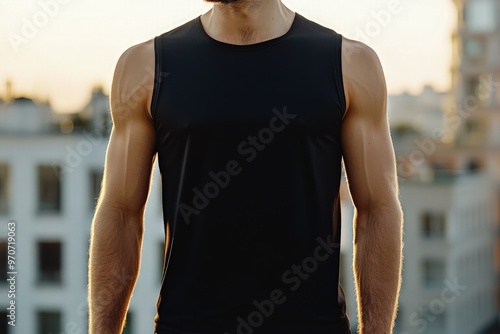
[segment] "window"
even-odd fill
[[[38,331],[39,334],[51,334],[49,333],[56,334],[61,333],[61,313],[57,311],[39,311],[37,315]]]
[[[0,164],[0,214],[5,214],[8,212],[9,204],[9,187],[10,189],[9,180],[9,166],[5,164]]]
[[[38,242],[38,278],[39,282],[44,283],[61,283],[61,263],[62,265],[61,256],[62,246],[60,242]]]
[[[123,331],[122,334],[130,334],[134,333],[133,329],[134,325],[133,319],[134,319],[132,311],[128,311],[127,314],[126,319],[126,323]]]
[[[428,238],[442,238],[445,236],[446,228],[446,219],[443,213],[439,213],[424,212],[421,219],[421,229],[423,237]]]
[[[7,275],[8,269],[7,270],[8,258],[8,246],[7,241],[3,240],[1,241],[0,242],[0,284],[6,284]]]
[[[485,58],[486,53],[484,41],[479,39],[467,39],[469,40],[464,40],[463,45],[463,53],[466,59],[470,61],[470,62],[477,63],[483,61]]]
[[[465,97],[466,99],[477,98],[477,97],[479,93],[479,88],[480,84],[478,76],[470,76],[472,77],[465,78],[465,83],[464,81],[465,87]],[[474,108],[474,105],[469,106]]]
[[[40,213],[58,213],[61,208],[61,181],[60,183],[61,169],[59,166],[45,165],[40,165],[38,168],[38,209]]]
[[[476,119],[467,119],[464,125],[464,129],[467,134],[472,135],[476,134],[480,134],[483,132],[482,129],[481,123]],[[472,169],[472,171],[476,170],[478,169]]]
[[[464,5],[464,11],[463,16],[465,28],[471,32],[489,32],[495,30],[496,26],[495,17],[495,3],[491,0],[471,0]]]
[[[422,269],[424,285],[430,288],[436,287],[440,287],[443,283],[445,275],[445,265],[443,261],[438,259],[425,259],[423,263],[423,267]]]
[[[491,104],[492,97],[491,82],[491,78],[484,76],[474,76],[476,75],[464,78],[464,97],[462,103],[466,109],[474,109],[478,107],[485,107]]]
[[[103,171],[101,170],[94,170],[90,172],[90,193],[92,197],[91,200],[91,207],[92,211],[95,209],[99,195],[100,195],[101,185],[103,177]]]

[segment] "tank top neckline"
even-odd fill
[[[202,24],[201,19],[201,14],[196,19],[196,25],[202,37],[209,42],[216,46],[224,47],[230,49],[244,51],[264,48],[275,45],[288,38],[296,29],[299,23],[300,17],[299,13],[295,12],[294,18],[290,27],[286,33],[280,36],[264,41],[251,44],[246,44],[242,45],[229,43],[220,41],[215,39],[208,34],[205,30]]]

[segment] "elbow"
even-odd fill
[[[104,212],[119,216],[121,220],[142,220],[144,216],[145,206],[140,207],[136,205],[133,205],[132,201],[122,201],[105,197],[105,195],[99,199],[98,204],[96,210],[96,215],[101,212]]]
[[[94,229],[113,231],[120,231],[120,233],[127,231],[133,234],[138,238],[142,238],[144,231],[144,209],[137,209],[123,203],[103,199],[100,200],[95,213],[93,221],[93,225]]]
[[[395,199],[380,201],[373,201],[364,205],[360,205],[354,206],[358,217],[384,216],[389,216],[393,218],[391,220],[399,221],[403,221],[404,214],[399,200]]]
[[[367,206],[357,207],[355,213],[355,231],[357,235],[370,234],[379,231],[392,231],[401,238],[403,231],[404,214],[399,201],[386,202],[377,202]]]

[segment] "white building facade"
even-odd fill
[[[399,303],[399,312],[394,334],[479,334],[494,321],[496,316],[494,299],[495,287],[495,277],[492,265],[493,257],[494,232],[493,228],[494,184],[489,176],[480,173],[454,176],[449,175],[437,177],[431,182],[405,181],[401,183],[401,202],[405,216],[403,281]],[[342,208],[344,214],[342,242],[342,277],[348,300],[348,312],[351,318],[353,333],[356,327],[356,303],[352,272],[352,206],[345,200]]]
[[[15,327],[2,322],[0,332],[11,334],[68,334],[87,333],[88,310],[87,295],[87,268],[90,227],[101,182],[108,135],[97,128],[80,131],[76,129],[70,134],[64,134],[42,127],[39,132],[33,130],[31,123],[28,132],[22,130],[22,122],[10,119],[11,124],[20,124],[21,128],[10,127],[8,131],[0,131],[0,217],[1,225],[0,238],[2,265],[6,265],[7,222],[12,221],[16,223],[15,284]],[[156,168],[146,215],[141,271],[131,303],[127,328],[124,333],[152,333],[157,298],[161,281],[164,239],[160,198],[159,174]],[[3,269],[0,285],[0,315],[3,321],[10,312],[7,308],[12,298],[7,298],[10,287]],[[24,107],[26,101],[12,101],[8,106],[9,110]],[[33,108],[11,115],[26,117],[37,110]]]

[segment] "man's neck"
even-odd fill
[[[242,45],[253,44],[278,37],[286,33],[289,29],[293,21],[295,13],[289,9],[279,0],[242,0],[240,2],[229,4],[214,4],[213,8],[201,17],[203,26],[208,35],[215,39],[226,43]]]

